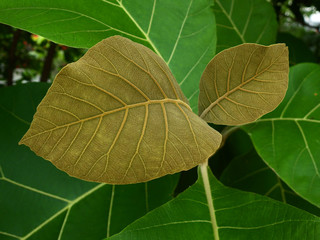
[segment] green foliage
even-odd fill
[[[213,239],[213,233],[212,228],[217,227],[220,240],[226,240],[233,239],[237,240],[256,239],[261,239],[265,240],[286,238],[290,235],[290,239],[316,239],[320,233],[320,218],[314,216],[301,210],[295,208],[256,194],[244,192],[223,186],[210,172],[209,176],[213,201],[217,221],[216,226],[212,226],[205,194],[203,192],[204,185],[201,178],[190,188],[176,198],[141,218],[126,228],[120,233],[108,239],[112,240],[121,239],[134,239],[138,240],[149,239]],[[312,231],[305,231],[309,229]]]
[[[0,89],[0,122],[2,127],[0,137],[0,239],[105,239],[213,239],[218,240],[241,239],[316,239],[320,236],[319,201],[320,180],[319,176],[320,158],[319,132],[320,110],[320,69],[318,64],[303,63],[290,68],[290,78],[288,92],[280,106],[254,123],[235,127],[211,126],[222,131],[223,139],[221,149],[210,159],[215,177],[209,169],[208,177],[205,163],[199,166],[199,180],[177,197],[173,196],[180,174],[170,175],[145,183],[118,186],[84,181],[70,177],[33,153],[26,147],[16,145],[29,126],[38,104],[48,89],[49,84],[21,84]],[[291,29],[299,29],[293,24],[288,27],[288,21],[283,22],[282,14],[290,9],[290,16],[302,24],[299,14],[294,8],[283,1],[272,1],[275,11],[267,0],[216,0],[212,0],[164,1],[97,0],[89,1],[61,0],[53,1],[37,0],[13,1],[5,0],[0,2],[0,22],[40,35],[57,43],[77,48],[89,48],[108,36],[121,35],[150,48],[169,66],[194,112],[198,111],[199,84],[202,73],[215,53],[242,43],[274,44],[277,34],[277,18],[282,30],[289,29],[297,38],[278,33],[278,40],[288,44],[291,59],[290,64],[317,60],[317,49],[313,30],[299,24],[300,34]],[[7,59],[10,45],[7,41],[12,35],[7,29],[0,40],[3,47],[0,52],[0,59]],[[62,58],[54,63],[77,60],[81,51],[77,49],[68,55],[69,49],[64,49]],[[22,33],[28,35],[28,44],[39,46],[46,45],[47,41],[32,40],[29,33]],[[42,65],[40,54],[35,57],[36,71],[30,75],[38,74]],[[180,179],[180,184],[184,189],[189,186]],[[5,71],[2,62],[0,69],[3,76]],[[17,46],[26,47],[20,41]],[[306,31],[311,39],[306,39]],[[39,52],[45,52],[39,47]]]
[[[320,80],[319,76],[320,72],[320,67],[316,64],[300,64],[291,68],[288,91],[284,100],[277,109],[263,118],[250,125],[244,127],[252,139],[258,153],[267,164],[276,171],[279,176],[293,189],[300,195],[318,207],[320,206],[320,192],[313,189],[320,189],[319,161],[320,155],[320,145],[318,133],[320,132]]]

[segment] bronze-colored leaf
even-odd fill
[[[161,58],[144,46],[122,37],[116,36],[104,40],[94,46],[79,60],[64,67],[57,76],[45,97],[38,107],[30,128],[20,142],[28,146],[38,155],[51,161],[55,166],[73,176],[86,180],[102,182],[113,184],[122,184],[142,182],[191,168],[204,161],[217,150],[221,141],[221,135],[207,125],[208,124],[192,112],[185,97],[169,69]]]
[[[284,97],[288,86],[288,73],[289,69],[288,50],[285,44],[276,44],[269,46],[264,46],[256,44],[244,44],[222,51],[213,58],[207,66],[203,74],[200,82],[199,111],[201,117],[208,122],[224,125],[239,125],[249,123],[254,121],[263,115],[273,110],[277,107]]]

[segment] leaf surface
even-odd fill
[[[47,94],[39,106],[30,128],[20,142],[29,146],[36,154],[51,161],[55,166],[71,175],[86,180],[117,184],[124,184],[141,182],[189,169],[203,162],[217,150],[221,141],[221,135],[210,127],[205,122],[192,112],[182,92],[166,64],[154,52],[142,45],[120,36],[115,36],[102,41],[90,49],[80,60],[65,67],[57,76]]]
[[[23,133],[27,130],[37,105],[45,94],[49,86],[48,84],[33,83],[4,88],[0,88],[0,121],[2,128],[0,134],[0,235],[0,239],[44,239],[48,240],[65,239],[71,240],[76,239],[101,239],[119,232],[126,226],[146,213],[171,199],[178,180],[178,175],[172,175],[145,183],[123,186],[115,186],[82,181],[71,177],[56,168],[49,162],[38,157],[26,147],[18,146],[17,143]]]
[[[217,53],[225,49],[244,43],[257,43],[267,45],[274,43],[276,39],[277,31],[277,23],[275,11],[270,3],[264,0],[215,0],[214,10],[216,18],[217,28]]]
[[[284,97],[287,89],[289,65],[288,56],[288,48],[283,44],[277,44],[269,46],[264,46],[256,44],[243,44],[226,50],[225,50],[214,57],[207,66],[201,78],[200,84],[199,107],[200,116],[205,120],[216,124],[227,125],[238,125],[252,122],[267,113],[275,109]]]
[[[290,68],[288,91],[284,100],[277,109],[255,123],[243,127],[249,134],[259,155],[281,178],[285,182],[296,192],[301,196],[315,205],[320,207],[320,192],[314,189],[320,189],[320,151],[319,133],[320,131],[320,67],[316,64],[300,64]]]
[[[214,15],[211,8],[213,4],[213,0],[180,0],[176,1],[166,0],[141,0],[137,1],[125,0],[91,0],[89,5],[87,0],[57,0],[53,1],[41,0],[26,0],[22,1],[0,1],[0,22],[35,33],[58,43],[79,48],[90,48],[101,40],[114,35],[121,35],[134,41],[139,42],[150,48],[163,58],[170,68],[188,98],[193,110],[197,112],[198,88],[200,77],[206,65],[214,55],[216,42],[216,31]]]
[[[214,208],[214,212],[216,217],[216,224],[211,223],[207,200],[202,180],[198,180],[198,182],[174,199],[162,206],[152,211],[127,227],[120,233],[110,238],[111,240],[122,239],[137,239],[141,240],[148,239],[195,239],[193,240],[213,239],[213,228],[218,230],[218,240],[228,240],[232,239],[236,240],[259,239],[265,240],[274,239],[284,239],[289,238],[294,240],[307,239],[316,239],[320,233],[320,219],[317,217],[302,210],[296,208],[257,194],[245,192],[227,187],[218,182],[210,171],[209,176]]]
[[[320,209],[316,207],[300,197],[291,189],[268,167],[254,150],[253,150],[245,154],[235,157],[223,172],[219,180],[224,184],[228,186],[246,191],[254,192],[283,202],[307,211],[315,215],[320,216]]]

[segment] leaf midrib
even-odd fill
[[[171,103],[179,105],[180,104],[192,111],[192,110],[189,105],[181,100],[177,99],[173,99],[165,98],[166,99],[156,100],[152,100],[128,105],[112,110],[108,111],[89,117],[82,119],[69,123],[58,126],[55,127],[44,131],[42,131],[29,137],[22,139],[18,144],[22,144],[26,141],[32,138],[45,133],[59,129],[64,127],[68,127],[82,122],[89,121],[94,119],[101,118],[107,115],[119,112],[125,110],[137,107],[143,106],[147,106],[152,104],[156,104]],[[39,108],[41,105],[40,103]],[[36,115],[35,118],[37,117]]]

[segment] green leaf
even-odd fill
[[[265,0],[215,0],[215,4],[214,9],[216,18],[217,30],[217,53],[225,49],[244,43],[257,43],[267,45],[274,43],[276,38],[277,30],[277,24],[276,15],[271,4]]]
[[[209,176],[214,209],[214,213],[216,217],[216,224],[213,224],[210,219],[210,215],[203,182],[201,179],[194,185],[174,199],[144,216],[127,227],[120,233],[110,238],[110,240],[125,239],[135,240],[156,239],[192,239],[194,240],[213,239],[213,229],[217,230],[218,238],[215,240],[236,240],[259,239],[264,240],[289,238],[293,240],[308,239],[316,239],[320,234],[320,220],[319,218],[304,211],[260,195],[249,193],[223,186],[210,172]]]
[[[38,107],[30,128],[20,142],[28,146],[38,155],[50,161],[56,166],[70,175],[85,180],[115,184],[123,184],[143,182],[166,175],[190,169],[203,162],[211,156],[218,148],[221,142],[221,134],[209,127],[206,122],[193,113],[179,86],[166,65],[160,57],[146,47],[119,36],[115,36],[104,40],[89,49],[87,53],[76,62],[68,65],[59,72],[47,94]]]
[[[288,50],[284,44],[277,44],[269,46],[264,46],[256,44],[243,44],[238,46],[222,51],[213,58],[207,66],[201,78],[200,84],[199,107],[200,117],[208,122],[223,125],[239,125],[252,122],[259,118],[263,115],[275,109],[284,98],[288,83],[288,73],[289,69]]]
[[[178,175],[171,175],[147,183],[124,186],[115,186],[82,181],[71,177],[54,167],[51,163],[36,156],[26,147],[18,146],[17,142],[28,128],[36,107],[50,85],[37,83],[13,86],[0,89],[0,122],[3,127],[0,134],[0,193],[0,239],[44,239],[48,240],[65,239],[99,239],[117,233],[130,223],[142,216],[148,211],[157,207],[171,199],[173,192],[178,180]]]
[[[124,0],[91,0],[89,5],[87,0],[57,0],[53,1],[41,0],[27,0],[23,1],[0,1],[0,22],[38,34],[55,42],[74,47],[87,48],[110,36],[121,35],[141,43],[155,51],[158,55],[162,57],[169,66],[190,102],[193,110],[197,111],[198,86],[200,77],[206,65],[214,55],[216,40],[214,15],[211,8],[213,0],[185,0],[173,1],[169,0],[159,1],[142,0],[138,1]]]
[[[219,180],[225,185],[247,191],[258,193],[297,207],[307,211],[320,217],[320,209],[316,207],[300,197],[289,188],[263,161],[253,149],[252,151],[234,158],[228,166],[223,172]]]
[[[300,64],[290,68],[289,79],[289,87],[285,99],[276,110],[254,123],[243,127],[249,134],[259,155],[281,178],[285,182],[296,192],[301,196],[315,205],[320,207],[320,191],[316,191],[320,188],[320,144],[319,140],[320,124],[320,66],[316,64]]]

